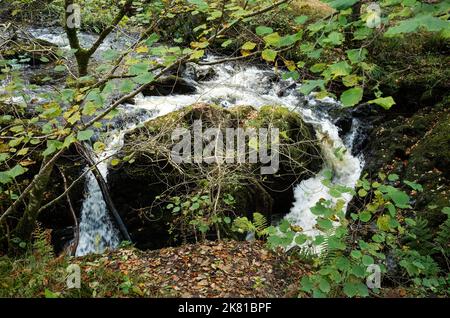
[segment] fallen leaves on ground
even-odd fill
[[[134,289],[136,296],[175,297],[289,297],[295,295],[297,289],[296,284],[306,271],[306,265],[296,262],[289,262],[289,256],[268,251],[262,242],[220,241],[222,242],[206,242],[151,251],[141,251],[131,248],[120,249],[96,258],[92,261],[93,256],[88,257],[82,261],[82,266],[86,271],[93,270],[97,266],[101,266],[106,270],[118,271],[134,280],[137,284]]]

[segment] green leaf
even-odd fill
[[[332,222],[329,219],[319,218],[317,221],[318,226],[322,229],[324,230],[328,230],[334,227],[333,226]]]
[[[149,66],[147,63],[139,63],[132,65],[129,70],[129,74],[134,75],[140,75],[144,73],[147,73]]]
[[[367,211],[364,211],[359,214],[359,218],[362,222],[366,222],[370,221],[371,217],[372,217],[371,213]]]
[[[329,77],[335,78],[345,76],[350,74],[352,70],[352,67],[345,61],[340,61],[342,62],[335,63],[329,66],[327,70],[325,71],[324,72],[324,76]]]
[[[146,72],[148,73],[142,74],[140,75],[134,78],[133,77],[133,82],[143,85],[146,84],[153,82],[154,78],[155,80],[155,75],[152,73]]]
[[[262,58],[267,61],[270,62],[274,62],[277,56],[277,51],[269,49],[267,49],[262,52]]]
[[[19,165],[15,165],[13,168],[8,171],[7,172],[8,176],[14,179],[15,178],[23,174],[28,170]]]
[[[363,255],[362,259],[362,263],[366,266],[368,266],[374,264],[374,260],[371,256],[367,255]]]
[[[447,214],[450,216],[450,207],[445,207],[442,209],[442,213]]]
[[[128,79],[126,79],[122,81],[120,85],[120,92],[126,94],[132,92],[135,86],[135,83],[132,81]]]
[[[368,192],[364,189],[362,188],[358,190],[358,194],[360,197],[364,197],[367,196]]]
[[[204,10],[208,9],[209,7],[209,5],[203,0],[188,0],[189,3],[193,4],[198,7],[198,9],[203,11]]]
[[[335,9],[339,10],[343,10],[351,7],[359,1],[360,0],[333,0],[331,1],[324,1],[329,3],[328,4],[328,5]]]
[[[345,257],[344,257],[341,256],[336,259],[336,265],[338,269],[342,271],[346,271],[349,270],[351,265],[349,260]]]
[[[63,65],[57,65],[56,67],[55,65],[54,71],[57,72],[62,72],[66,70],[66,67]]]
[[[253,42],[247,41],[249,42],[244,43],[242,47],[243,50],[249,51],[253,50],[256,46],[257,44]]]
[[[62,148],[64,143],[57,140],[47,140],[47,147],[45,151],[41,154],[45,157],[53,153],[57,150]]]
[[[387,97],[379,98],[372,100],[368,101],[369,104],[376,104],[382,107],[387,110],[388,110],[395,104],[396,104],[394,100],[391,96]]]
[[[263,38],[266,44],[270,46],[276,46],[280,40],[281,39],[280,35],[276,32],[271,34],[270,34],[266,36]]]
[[[273,29],[269,27],[263,26],[258,26],[255,31],[258,36],[261,36],[273,33]]]
[[[326,279],[322,278],[320,278],[319,285],[319,287],[322,292],[327,293],[331,290],[331,287],[329,283]]]
[[[422,14],[406,20],[401,21],[395,26],[388,29],[384,34],[384,36],[389,37],[395,36],[404,33],[410,33],[414,32],[418,29],[422,28],[428,31],[433,32],[438,32],[443,30],[447,30],[450,26],[450,22],[433,16],[430,14]]]
[[[389,174],[388,176],[388,180],[392,182],[399,180],[399,176],[396,174]]]
[[[191,54],[190,59],[193,60],[197,60],[203,57],[205,53],[205,51],[203,50],[196,50]]]
[[[342,44],[342,43],[344,40],[345,39],[343,34],[339,32],[334,31],[332,32],[331,32],[323,42],[331,44],[335,46]]]
[[[301,25],[305,23],[308,19],[308,16],[304,15],[303,15],[296,17],[294,20],[294,21],[297,25]]]
[[[358,250],[353,250],[350,255],[355,259],[358,259],[362,257],[362,253]]]
[[[295,243],[298,245],[303,245],[307,240],[307,236],[303,234],[298,234],[295,238]]]
[[[117,50],[109,49],[102,52],[101,56],[103,60],[110,61],[112,61],[119,57],[120,53]]]
[[[90,139],[94,134],[94,131],[92,130],[86,130],[82,131],[79,131],[77,134],[77,140],[81,141],[85,141]]]
[[[352,64],[355,64],[361,62],[365,60],[368,53],[368,50],[364,48],[360,49],[355,49],[347,50],[346,52],[347,56]]]
[[[325,81],[323,80],[307,80],[300,86],[299,91],[300,92],[305,95],[307,95],[317,88],[319,88],[323,90],[325,90],[325,85],[324,87]]]
[[[57,293],[53,292],[48,289],[45,289],[44,294],[45,298],[59,298],[59,293]]]
[[[347,90],[342,93],[340,99],[344,107],[350,107],[355,105],[361,101],[363,96],[363,88],[359,87],[355,87]]]
[[[155,33],[154,33],[149,36],[149,37],[145,42],[146,45],[150,47],[159,40],[159,35],[158,35]]]
[[[416,183],[406,180],[404,180],[403,183],[404,183],[410,187],[414,190],[421,192],[423,192],[423,188],[421,184]]]
[[[95,152],[100,152],[104,151],[104,150],[106,146],[104,143],[98,141],[96,142],[95,142],[93,147]]]
[[[232,44],[233,42],[234,41],[230,39],[225,41],[221,44],[221,47],[225,48]]]
[[[343,290],[346,295],[346,296],[350,297],[350,298],[355,296],[356,295],[358,291],[356,285],[353,283],[347,283],[349,282],[345,283],[344,284]]]
[[[306,276],[303,276],[300,281],[301,289],[302,290],[306,292],[310,292],[312,290],[313,286],[313,284],[310,278]]]

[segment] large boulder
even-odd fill
[[[243,106],[226,109],[211,105],[196,104],[147,122],[144,126],[129,132],[125,137],[124,146],[113,162],[108,175],[108,182],[113,200],[137,246],[141,248],[158,248],[196,240],[203,237],[213,239],[218,237],[235,236],[230,230],[230,220],[237,216],[246,216],[250,218],[254,212],[260,212],[270,222],[275,215],[285,215],[289,210],[293,200],[293,185],[317,172],[323,165],[312,127],[304,122],[299,114],[282,107],[272,106],[263,107],[258,111],[252,107]],[[226,128],[257,128],[275,127],[280,129],[279,149],[280,159],[279,170],[274,174],[261,174],[260,168],[271,164],[251,163],[209,163],[176,163],[170,151],[179,140],[172,141],[171,135],[175,128],[184,128],[190,132],[195,120],[202,120],[202,128],[220,127],[220,131],[226,136]],[[253,138],[246,138],[247,150],[256,149]]]

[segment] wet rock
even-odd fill
[[[160,79],[151,86],[142,92],[144,96],[165,96],[173,94],[179,94],[183,95],[192,94],[196,92],[196,88],[192,83],[187,80],[177,76],[171,75]]]
[[[275,214],[286,214],[290,209],[293,199],[293,186],[321,169],[322,163],[312,127],[304,123],[299,115],[281,107],[266,106],[258,111],[251,107],[234,107],[229,109],[203,104],[194,105],[147,122],[144,127],[133,130],[125,136],[124,146],[118,156],[123,163],[109,169],[108,178],[112,198],[137,246],[144,249],[154,249],[169,245],[177,245],[184,241],[195,241],[195,235],[202,237],[198,229],[194,232],[193,222],[204,222],[210,225],[204,234],[209,239],[217,238],[215,226],[210,223],[215,212],[232,219],[237,216],[246,216],[251,219],[253,213],[258,212],[264,215],[269,222]],[[174,163],[170,153],[177,141],[172,141],[171,134],[175,128],[192,128],[192,124],[198,119],[202,120],[204,130],[213,127],[222,127],[225,136],[225,128],[262,128],[271,126],[278,127],[281,132],[280,159],[279,170],[274,174],[262,175],[260,168],[271,164],[249,163],[248,158],[244,164],[228,163],[216,164]],[[195,214],[189,209],[182,213],[165,208],[176,198],[186,203],[193,197],[206,196],[211,200],[209,204],[201,204],[202,210]],[[221,223],[220,227],[222,237],[234,237],[229,224]],[[250,144],[250,138],[246,138],[246,145]],[[220,194],[217,201],[215,195]]]
[[[368,138],[364,148],[366,162],[365,171],[370,175],[376,175],[379,171],[383,171],[398,174],[401,179],[412,181],[423,185],[424,191],[416,194],[415,198],[415,208],[419,215],[428,220],[430,228],[437,228],[445,218],[445,214],[441,213],[442,208],[449,205],[450,199],[450,106],[450,100],[447,95],[442,102],[430,107],[425,107],[416,112],[412,116],[406,117],[398,116],[378,121]]]
[[[45,64],[57,60],[58,57],[57,53],[58,47],[55,45],[45,40],[35,38],[31,35],[22,30],[10,26],[2,35],[2,40],[5,44],[0,49],[0,55],[5,59],[15,59],[19,63],[31,65],[36,65]]]

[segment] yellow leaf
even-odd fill
[[[137,53],[148,53],[149,50],[147,46],[139,46],[136,50]]]
[[[28,153],[29,148],[24,148],[20,150],[16,153],[19,155],[24,155]]]
[[[285,60],[284,63],[288,69],[288,70],[292,72],[296,70],[297,69],[296,67],[296,63],[293,61],[289,60]]]
[[[111,160],[111,165],[114,166],[118,165],[120,162],[120,160],[116,158],[115,158]]]

